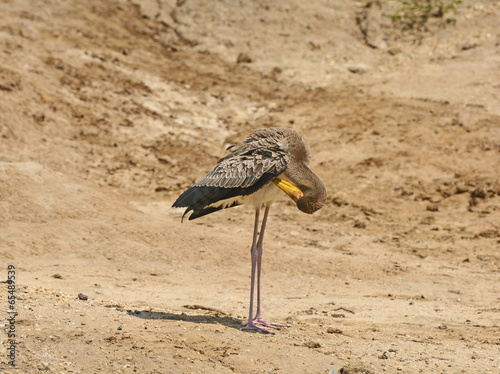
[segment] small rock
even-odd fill
[[[356,228],[365,229],[366,227],[366,223],[362,221],[358,220],[356,220],[354,224],[355,229]]]
[[[345,314],[338,313],[334,313],[330,315],[332,316],[330,317],[337,318],[345,318]]]
[[[478,47],[479,45],[478,43],[466,42],[462,47],[461,49],[464,51],[472,49]]]
[[[237,58],[237,64],[244,63],[251,63],[253,61],[251,57],[246,53],[240,53]]]
[[[471,198],[479,198],[484,199],[486,196],[486,192],[482,187],[478,187],[474,189],[471,194]]]
[[[387,359],[389,358],[386,353],[385,351],[382,355],[378,356],[379,359]]]
[[[435,221],[435,217],[431,216],[427,216],[429,217],[424,217],[420,222],[420,224],[425,225],[430,225],[434,223]]]
[[[83,300],[88,300],[88,296],[82,293],[79,293],[78,295],[78,299]]]
[[[349,72],[353,73],[354,74],[362,74],[366,72],[367,71],[367,67],[366,66],[362,64],[357,64],[359,65],[352,65],[347,68]]]
[[[63,279],[63,276],[59,274],[55,274],[54,273],[53,278],[59,279]]]
[[[350,366],[342,367],[339,372],[341,374],[373,374],[373,371],[372,371],[365,366],[363,365],[359,365],[355,366]]]
[[[330,327],[327,329],[327,333],[334,334],[343,334],[342,330],[341,330],[337,328]]]
[[[443,324],[437,327],[439,328],[437,329],[444,330],[448,328],[447,325]]]
[[[428,205],[427,204],[426,210],[428,211],[437,212],[439,209],[437,204],[432,203]]]

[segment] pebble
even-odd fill
[[[356,65],[352,65],[347,68],[349,72],[353,73],[354,74],[362,74],[366,72],[367,70],[367,66],[363,64],[358,64]]]
[[[332,316],[330,317],[337,318],[345,318],[345,314],[338,313],[334,313],[330,315]]]
[[[387,359],[389,358],[386,353],[385,351],[382,355],[378,356],[379,359]]]
[[[471,198],[479,198],[484,199],[486,196],[486,192],[482,187],[478,187],[474,189],[471,194]]]
[[[246,53],[240,53],[237,58],[237,64],[244,63],[251,63],[253,61],[251,57]]]
[[[331,327],[327,328],[327,333],[334,334],[343,334],[342,330],[341,330],[337,328],[336,328]]]
[[[436,212],[440,209],[439,208],[437,204],[432,204],[432,203],[428,205],[427,205],[426,209],[427,211]]]
[[[341,368],[340,370],[340,374],[374,374],[372,373],[374,372],[364,365],[359,365],[355,366],[346,366]]]

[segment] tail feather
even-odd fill
[[[193,209],[193,213],[189,216],[189,220],[192,220],[212,213],[220,210],[229,208],[234,207],[240,205],[240,203],[236,201],[230,205],[226,206],[222,206],[222,205],[216,207],[212,206],[201,209]],[[183,217],[188,212],[189,208],[184,212]]]
[[[218,201],[242,195],[242,188],[227,188],[208,186],[192,186],[180,195],[178,199],[174,202],[173,207],[184,207],[191,208],[191,210],[203,208]]]

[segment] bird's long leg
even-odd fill
[[[264,326],[274,328],[275,326],[271,323],[267,321],[263,320],[261,310],[261,271],[263,248],[263,242],[267,220],[267,219],[271,204],[267,204],[265,208],[259,239],[257,243],[257,308],[255,317],[253,320],[253,322]]]
[[[254,294],[255,278],[256,268],[258,256],[257,245],[257,241],[259,222],[259,216],[260,208],[256,208],[254,230],[253,239],[251,249],[252,268],[251,273],[251,284],[249,313],[249,317],[248,321],[246,325],[242,327],[242,330],[255,330],[263,332],[269,333],[269,331],[261,327],[256,326],[253,321],[253,300]]]
[[[259,239],[257,243],[257,308],[255,317],[253,320],[254,324],[257,324],[269,328],[276,328],[279,326],[289,326],[287,325],[280,324],[267,321],[262,318],[261,305],[261,281],[260,283],[261,275],[261,270],[263,250],[263,242],[268,215],[270,208],[271,204],[267,204],[265,208]]]

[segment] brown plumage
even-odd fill
[[[309,167],[311,155],[309,146],[303,137],[292,129],[274,127],[256,130],[248,135],[244,141],[228,148],[231,153],[220,159],[212,171],[179,196],[172,207],[186,207],[183,217],[191,211],[190,220],[227,208],[242,204],[252,204],[256,209],[253,241],[251,249],[252,259],[252,274],[249,321],[242,329],[269,332],[265,327],[274,329],[275,325],[262,319],[260,307],[260,280],[263,238],[269,210],[272,203],[282,195],[280,189],[290,196],[296,203],[299,210],[310,214],[320,209],[326,202],[326,190],[322,181]],[[257,271],[257,315],[252,319],[254,286],[256,269]],[[258,233],[260,208],[265,207],[260,234]]]

